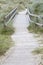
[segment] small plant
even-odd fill
[[[32,52],[32,53],[37,54],[43,54],[43,47],[40,47],[38,48],[33,51]]]
[[[10,37],[11,36],[5,35],[0,35],[0,55],[2,55],[11,47],[13,42],[12,41]]]
[[[5,35],[12,35],[14,32],[14,28],[8,27],[7,26],[3,28],[2,29],[0,33],[0,34]]]
[[[27,29],[31,32],[39,34],[42,33],[43,35],[43,27],[41,27],[37,25],[34,23],[30,23],[30,24]]]

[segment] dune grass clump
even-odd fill
[[[39,34],[42,33],[43,35],[43,27],[41,27],[37,25],[34,23],[30,23],[29,27],[28,25],[28,30],[31,32]]]
[[[13,42],[12,41],[10,36],[6,35],[7,36],[3,35],[0,35],[0,57],[2,54],[3,56],[5,52],[6,53],[7,50],[11,47]]]
[[[40,47],[38,48],[33,51],[32,52],[32,53],[37,54],[43,54],[43,47]]]
[[[12,26],[8,26],[4,27],[5,26],[1,25],[2,27],[0,29],[0,56],[5,54],[10,47],[12,47],[13,43],[12,38],[11,40],[11,36],[14,32],[14,28]]]
[[[11,35],[15,32],[13,31],[15,30],[10,27],[4,27],[6,28],[2,27],[4,28],[0,29],[0,56],[5,54],[10,47],[12,47],[13,43],[12,38],[11,40]]]

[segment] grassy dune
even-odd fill
[[[35,17],[31,16],[30,15],[30,19],[34,22],[33,23],[31,22],[29,27],[27,28],[32,32],[39,33],[43,33],[43,25],[42,27],[35,24],[36,23],[43,24],[43,17],[40,17],[40,18],[33,16]],[[30,10],[32,14],[41,15],[43,16],[43,1],[41,0],[42,1],[38,0],[32,4],[30,8]]]
[[[4,27],[3,22],[4,24],[4,18],[14,7],[15,6],[11,4],[13,4],[11,1],[7,0],[0,0],[0,56],[4,54],[5,52],[6,54],[6,52],[13,44],[11,37],[11,36],[14,32],[13,26],[12,25],[12,21],[10,21],[10,23],[6,26],[8,27]]]
[[[3,25],[0,29],[0,56],[6,53],[6,52],[13,44],[13,40],[12,42],[11,36],[14,32],[14,29],[11,25],[4,28]]]
[[[6,35],[7,36],[3,35],[0,35],[0,56],[4,54],[13,44],[12,45],[13,41],[12,43],[10,36]]]
[[[43,27],[41,27],[33,23],[29,23],[31,24],[26,28],[31,32],[37,34],[43,34]]]

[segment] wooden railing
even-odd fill
[[[36,17],[40,19],[43,18],[43,16],[41,15],[31,14],[29,9],[27,9],[27,11],[29,15],[29,16]],[[42,24],[40,20],[40,23],[35,22],[31,20],[31,19],[30,17],[30,22],[32,22],[39,26],[43,27],[43,22]]]
[[[4,17],[5,21],[4,19],[4,24],[7,25],[10,21],[11,20],[14,18],[17,13],[17,7],[13,9],[9,14]]]

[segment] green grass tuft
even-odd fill
[[[31,52],[34,54],[43,54],[43,47],[40,47],[38,48]]]
[[[0,34],[5,35],[12,35],[14,33],[14,29],[9,27],[6,27],[2,29],[0,33]]]
[[[42,33],[43,35],[43,27],[40,27],[34,23],[30,23],[30,25],[26,28],[31,32],[39,34]]]
[[[3,24],[0,25],[0,56],[5,54],[7,51],[13,44],[11,37],[11,36],[14,32],[14,29],[12,25],[13,23],[11,20],[7,26],[5,28]]]
[[[3,35],[0,35],[0,56],[4,54],[12,45],[13,42],[12,41],[10,36],[6,35],[7,36]]]

